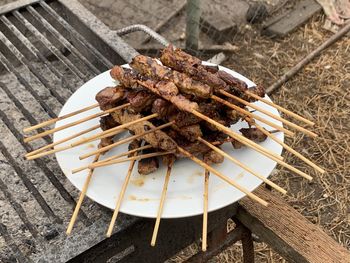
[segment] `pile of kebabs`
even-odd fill
[[[34,159],[96,140],[100,140],[98,149],[80,156],[80,160],[95,155],[94,163],[75,169],[73,173],[88,169],[90,170],[80,198],[85,195],[93,170],[98,167],[130,161],[130,167],[120,194],[108,233],[110,235],[135,161],[138,160],[138,172],[146,175],[157,170],[161,160],[168,168],[167,179],[175,159],[188,157],[206,170],[206,183],[209,172],[214,174],[263,205],[268,205],[266,202],[215,169],[209,166],[214,163],[222,163],[225,157],[280,192],[285,193],[286,191],[263,176],[257,173],[220,149],[220,145],[230,142],[235,149],[247,146],[268,157],[290,170],[310,180],[311,176],[284,162],[282,157],[262,147],[258,143],[270,138],[323,174],[324,170],[278,139],[273,133],[282,132],[288,136],[293,136],[294,132],[262,117],[249,110],[259,111],[283,123],[287,126],[315,138],[315,133],[257,106],[254,102],[259,100],[309,125],[314,123],[265,99],[265,92],[262,85],[248,88],[247,84],[215,66],[204,65],[201,60],[179,49],[170,45],[161,52],[160,58],[156,59],[142,55],[135,56],[128,67],[114,66],[109,73],[116,82],[116,86],[105,88],[96,94],[96,104],[34,126],[26,129],[25,132],[37,129],[99,106],[101,112],[71,123],[25,138],[26,143],[100,116],[100,124],[26,154],[27,159]],[[110,149],[129,142],[129,151],[103,159],[99,158]],[[103,131],[90,137],[81,139],[65,146],[56,146],[96,129],[100,127]],[[246,121],[248,128],[241,128],[239,133],[235,132],[229,127],[239,121]],[[152,240],[154,244],[165,196],[162,195],[161,202],[154,234]],[[82,198],[74,213],[67,232],[70,233],[82,201]],[[117,139],[116,134],[127,131],[132,135],[123,139]],[[266,123],[271,129],[262,128],[255,120]]]
[[[130,64],[132,69],[115,66],[111,71],[112,78],[118,81],[120,85],[105,88],[96,95],[101,110],[107,110],[130,102],[130,107],[115,111],[108,115],[101,118],[100,122],[102,130],[108,130],[112,128],[153,114],[158,115],[150,120],[138,123],[128,127],[129,131],[133,134],[140,134],[161,125],[172,123],[168,127],[146,135],[140,140],[151,147],[142,151],[146,153],[163,151],[172,153],[173,158],[187,157],[181,152],[177,151],[177,145],[195,156],[202,157],[207,164],[223,162],[224,157],[197,139],[201,138],[217,146],[230,141],[235,148],[240,148],[244,145],[237,140],[233,139],[213,125],[192,114],[193,109],[198,111],[224,126],[229,127],[242,119],[248,122],[250,126],[254,125],[253,119],[211,98],[215,94],[221,95],[220,90],[235,94],[240,97],[245,96],[250,102],[256,99],[246,96],[247,85],[243,82],[215,66],[204,66],[199,59],[191,56],[179,49],[174,49],[170,46],[164,49],[160,58],[162,65],[155,59],[141,55],[135,57]],[[143,159],[138,162],[138,173],[147,174],[154,172],[159,166],[158,156]],[[240,129],[242,135],[251,140],[258,142],[264,141],[267,137],[263,132],[254,127]],[[106,146],[113,144],[113,135],[102,139],[100,145],[100,151],[104,150]],[[260,87],[255,87],[248,90],[259,96],[264,96],[264,89]],[[228,99],[232,103],[241,108],[245,108],[244,104]],[[164,154],[163,158],[166,163],[170,156]],[[133,148],[137,145],[134,141],[129,148]]]

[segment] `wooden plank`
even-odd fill
[[[316,263],[323,262],[350,262],[350,252],[343,247],[321,230],[321,228],[311,223],[287,203],[264,188],[260,187],[254,192],[260,197],[267,201],[269,204],[267,208],[260,205],[248,198],[244,198],[239,202],[241,206],[238,210],[237,217],[245,226],[258,236],[262,241],[267,243],[279,254],[291,262],[295,262],[299,263],[306,262]]]
[[[303,0],[297,3],[293,9],[276,17],[271,18],[270,21],[266,21],[263,31],[263,33],[271,37],[282,37],[289,33],[304,23],[310,18],[317,12],[321,11],[322,7],[314,0]]]

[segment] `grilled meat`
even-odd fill
[[[119,125],[119,123],[115,121],[113,117],[110,115],[105,115],[107,116],[102,116],[100,119],[100,126],[103,131],[110,129]]]
[[[175,125],[172,125],[172,128],[176,131],[182,136],[188,140],[192,142],[197,140],[197,138],[202,136],[202,133],[201,128],[199,124],[192,124],[194,125],[185,126],[181,127],[181,128]]]
[[[156,131],[145,135],[143,139],[153,146],[153,147],[157,149],[161,149],[167,151],[172,151],[176,150],[177,145],[175,141],[168,136],[165,132],[161,130]],[[110,113],[117,122],[122,124],[130,122],[141,118],[141,114],[136,114],[129,112],[126,110],[120,110]],[[138,134],[143,133],[155,127],[150,121],[144,121],[130,126],[127,128],[133,132],[133,133]]]
[[[114,107],[124,98],[126,94],[126,90],[120,86],[115,86],[117,87],[107,87],[102,90],[98,92],[95,98],[97,102],[98,102],[101,109],[102,110],[106,110]]]
[[[224,157],[220,154],[212,150],[211,150],[204,154],[203,159],[204,162],[210,165],[210,164],[215,163],[215,164],[222,163],[224,161]]]
[[[128,102],[131,104],[131,108],[136,112],[141,112],[151,108],[152,105],[156,97],[155,95],[151,93],[146,90],[141,90],[139,91],[132,91],[128,92],[127,97]]]
[[[187,111],[191,112],[193,110],[197,110],[199,104],[192,102],[182,95],[178,94],[178,90],[176,86],[173,82],[167,81],[159,81],[147,79],[146,80],[141,78],[135,73],[128,69],[124,69],[119,66],[114,66],[111,72],[111,76],[122,83],[124,87],[130,88],[137,87],[140,85],[146,88],[153,93],[169,101],[175,105],[175,106],[181,110]]]
[[[151,158],[147,158],[139,160],[138,165],[138,170],[139,174],[146,175],[152,173],[158,169],[159,167],[159,162],[157,157],[149,157]],[[154,152],[155,150],[151,148],[152,149],[143,150],[142,154],[145,154]]]
[[[169,69],[159,64],[156,60],[146,56],[140,55],[134,57],[130,65],[130,66],[138,72],[150,78],[154,79],[172,81],[178,88],[182,93],[189,94],[201,98],[209,98],[212,94],[212,88],[207,85],[194,80],[186,75],[177,71]]]
[[[241,128],[239,131],[241,132],[243,136],[253,141],[257,142],[261,142],[266,140],[267,136],[262,132],[259,129],[255,128]]]

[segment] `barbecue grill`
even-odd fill
[[[199,239],[202,229],[202,216],[172,220],[164,219],[158,237],[157,248],[149,247],[149,238],[152,234],[154,221],[149,219],[143,219],[120,214],[112,238],[105,239],[105,232],[111,216],[111,211],[87,199],[83,204],[72,235],[67,237],[65,231],[75,205],[79,193],[68,181],[52,156],[29,162],[23,159],[24,154],[51,142],[46,138],[35,141],[30,145],[24,143],[22,135],[23,128],[34,125],[48,119],[56,117],[69,96],[86,81],[117,64],[128,62],[138,53],[121,39],[121,36],[137,31],[144,32],[163,45],[169,44],[166,40],[144,25],[133,25],[113,32],[76,1],[61,0],[53,1],[23,0],[0,7],[0,131],[2,135],[0,139],[0,262],[156,262],[163,262],[180,250]],[[190,262],[201,262],[211,257],[235,241],[242,239],[245,262],[252,262],[254,258],[252,236],[247,226],[252,229],[282,255],[289,259],[297,258],[298,263],[308,258],[312,251],[318,250],[319,246],[310,245],[313,240],[324,240],[328,244],[320,252],[324,258],[344,259],[349,255],[341,247],[315,226],[309,223],[284,202],[273,196],[266,190],[260,188],[259,192],[270,204],[269,209],[262,212],[250,201],[242,200],[241,205],[235,204],[209,214],[208,225],[209,241],[209,251],[205,254],[198,254],[190,258]],[[226,222],[235,215],[237,227],[227,235]],[[286,222],[292,218],[297,222],[297,226],[280,228],[281,222]],[[293,242],[306,234],[310,236],[309,240],[299,244]],[[310,248],[310,253],[303,251],[302,245]],[[297,235],[294,239],[289,237],[293,234]]]
[[[59,262],[84,260],[93,262],[97,260],[131,261],[137,257],[139,262],[149,262],[156,257],[161,261],[166,259],[199,238],[201,231],[201,217],[177,220],[167,220],[159,234],[159,244],[156,250],[148,247],[148,239],[153,227],[153,222],[124,215],[120,216],[114,235],[109,239],[105,239],[105,229],[110,219],[110,211],[90,201],[85,201],[72,236],[66,237],[65,230],[77,198],[78,192],[66,179],[53,157],[49,157],[31,162],[24,161],[22,157],[26,153],[49,142],[47,138],[35,142],[31,146],[23,142],[21,131],[26,127],[57,116],[62,106],[72,93],[86,81],[117,64],[124,64],[138,53],[118,36],[141,30],[157,40],[162,44],[167,44],[166,40],[148,28],[142,25],[133,26],[117,31],[110,30],[76,1],[25,1],[17,2],[0,7],[0,73],[1,119],[0,130],[2,137],[0,141],[1,159],[0,195],[2,219],[0,225],[0,261],[9,262],[17,260],[21,261]],[[209,231],[216,226],[226,224],[227,218],[234,214],[234,205],[227,209],[217,212],[210,216]],[[176,232],[180,227],[185,235]]]

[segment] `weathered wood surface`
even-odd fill
[[[241,206],[238,211],[237,218],[248,228],[259,237],[262,241],[267,243],[277,252],[286,259],[292,262],[300,263],[304,262],[319,263],[323,262],[346,263],[350,262],[350,252],[343,247],[321,230],[319,226],[313,224],[295,210],[280,198],[274,195],[266,189],[260,187],[254,192],[260,197],[267,201],[270,205],[266,208],[247,198],[244,198],[239,202]]]
[[[284,36],[292,31],[304,23],[316,13],[322,10],[322,8],[316,1],[312,0],[303,0],[296,4],[294,8],[276,17],[271,18],[270,20],[265,23],[263,33],[271,37],[280,37]]]
[[[246,15],[249,9],[249,4],[242,0],[234,0],[214,1],[206,0],[202,2],[202,12],[200,25],[202,32],[206,33],[208,36],[216,41],[220,44],[231,39],[237,32],[237,25],[241,24],[246,22]]]

